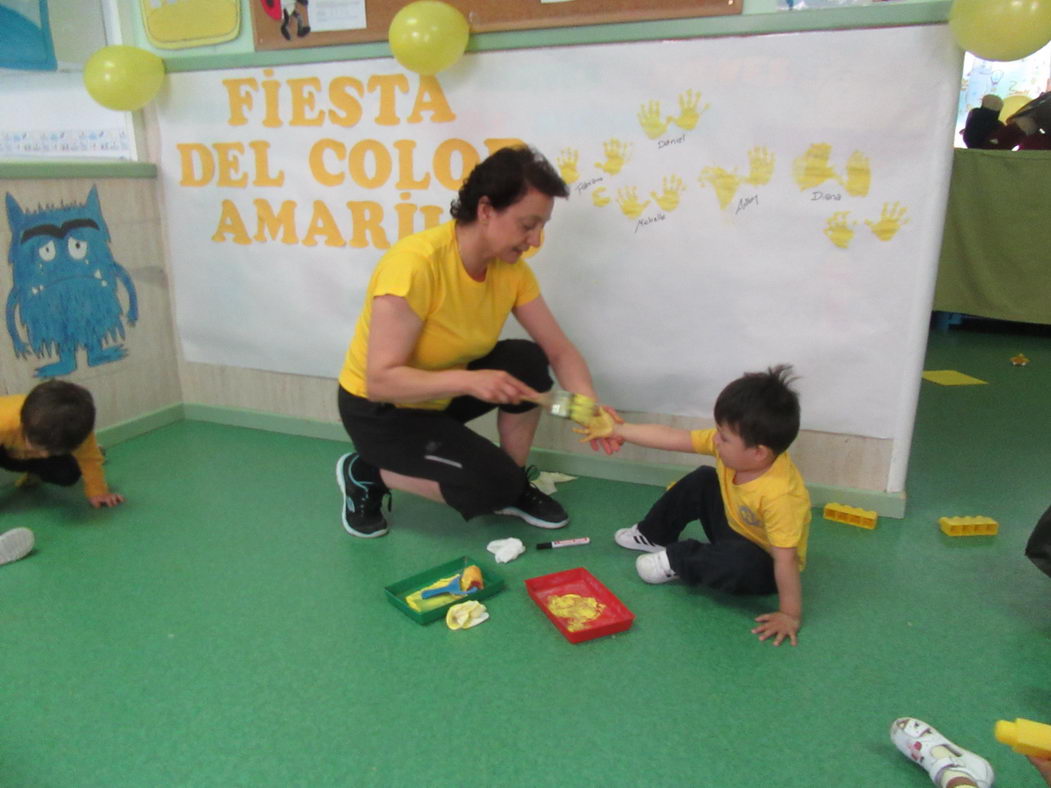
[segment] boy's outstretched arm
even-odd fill
[[[646,447],[670,451],[693,452],[690,430],[655,424],[638,424],[624,423],[616,426],[616,432],[627,442]]]
[[[801,580],[796,561],[797,548],[772,547],[775,580],[779,595],[780,609],[776,612],[758,616],[756,620],[760,624],[751,630],[753,634],[758,634],[761,641],[773,636],[776,647],[787,637],[793,646],[797,645],[797,633],[801,626],[802,614],[802,595]]]
[[[690,430],[655,424],[635,424],[616,421],[611,417],[601,415],[581,429],[574,429],[578,433],[584,435],[581,442],[585,442],[596,438],[609,437],[646,447],[670,451],[693,452]]]

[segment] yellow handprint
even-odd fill
[[[615,431],[615,421],[612,415],[605,410],[600,408],[595,416],[580,428],[574,428],[572,432],[585,436],[579,440],[582,444],[593,440],[611,436]]]
[[[685,185],[681,178],[676,175],[662,177],[662,192],[659,196],[656,192],[650,192],[652,196],[661,209],[669,212],[674,210],[679,206],[681,192],[685,190]]]
[[[749,173],[744,179],[745,183],[755,186],[766,185],[771,179],[774,171],[775,157],[766,147],[754,147],[748,152],[749,162]]]
[[[615,138],[613,138],[603,143],[604,153],[606,158],[605,162],[596,163],[596,167],[611,175],[619,173],[630,157],[630,143],[624,143]]]
[[[827,225],[823,232],[835,245],[841,248],[848,248],[852,240],[855,233],[852,227],[858,223],[848,221],[849,211],[833,213],[831,217],[827,220]]]
[[[565,183],[570,184],[576,182],[579,178],[577,166],[579,158],[579,152],[571,148],[567,148],[562,150],[556,161],[558,167],[562,178]]]
[[[651,139],[656,139],[666,132],[669,124],[667,120],[662,120],[660,114],[660,100],[654,100],[642,105],[637,115],[640,125],[647,136]]]
[[[718,200],[722,209],[726,209],[732,201],[742,181],[736,170],[728,171],[718,167],[706,167],[702,171],[698,179],[702,186],[711,185],[715,189]]]
[[[624,187],[617,190],[617,202],[623,214],[631,219],[636,219],[642,214],[649,202],[639,203],[637,195],[637,191],[635,187]]]
[[[871,180],[871,170],[869,159],[859,151],[854,151],[848,159],[846,165],[846,179],[840,181],[849,195],[862,197],[866,196],[869,191]]]
[[[592,192],[592,201],[595,206],[600,207],[607,205],[612,201],[605,193],[606,191],[605,187],[597,187]]]
[[[793,176],[801,190],[813,188],[830,179],[838,180],[837,174],[828,162],[831,151],[831,145],[823,143],[817,143],[811,145],[803,156],[796,159],[793,164]]]
[[[907,209],[898,202],[884,203],[880,218],[876,223],[865,219],[866,223],[880,241],[890,241],[908,220],[904,218]]]
[[[673,117],[668,118],[669,122],[674,123],[684,130],[690,130],[694,129],[698,122],[701,114],[710,107],[710,103],[706,103],[698,112],[697,107],[702,94],[691,89],[686,91],[679,96],[680,113],[677,118]]]

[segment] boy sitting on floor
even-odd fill
[[[724,387],[714,406],[715,429],[689,431],[662,425],[619,423],[603,416],[588,426],[586,440],[607,435],[650,448],[715,455],[716,467],[702,466],[675,483],[636,525],[616,531],[615,540],[621,547],[646,552],[635,561],[639,576],[648,583],[663,583],[680,577],[684,582],[738,594],[779,594],[779,611],[758,616],[752,632],[779,645],[786,637],[795,646],[802,619],[801,571],[804,567],[812,505],[801,475],[786,452],[799,431],[800,411],[797,393],[791,388],[791,366],[782,365],[763,372],[747,374]],[[699,518],[709,542],[678,538],[687,524]]]

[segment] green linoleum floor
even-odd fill
[[[1042,785],[1027,763],[991,737],[997,717],[1051,720],[1051,687],[1046,680],[1051,647],[1051,582],[1022,556],[1023,543],[1051,497],[1044,443],[1050,431],[1051,338],[954,332],[932,336],[926,368],[956,369],[990,381],[988,386],[947,388],[924,382],[909,477],[909,515],[867,531],[825,521],[816,511],[805,582],[806,620],[798,648],[757,643],[749,632],[752,616],[771,609],[773,599],[732,599],[676,586],[647,587],[634,575],[633,555],[612,543],[612,531],[638,519],[659,488],[583,478],[561,486],[558,495],[574,517],[564,536],[591,536],[591,546],[528,553],[500,569],[509,587],[487,602],[493,618],[467,633],[415,624],[384,600],[384,585],[463,554],[489,560],[487,541],[515,535],[531,546],[554,535],[495,515],[464,524],[450,509],[397,495],[388,537],[359,541],[342,532],[333,467],[343,444],[194,422],[180,423],[110,448],[107,474],[129,503],[113,511],[91,511],[77,490],[0,491],[3,528],[25,524],[37,533],[37,549],[29,559],[0,568],[0,786],[653,785],[687,784],[716,788],[835,785],[925,786],[929,779],[893,749],[886,730],[897,715],[920,716],[992,761],[1001,787]],[[628,633],[574,646],[565,642],[524,593],[524,578],[585,565],[637,615]],[[984,513],[1001,521],[1000,535],[955,541],[937,531],[937,516]],[[1021,350],[1032,362],[1013,368],[1008,359]]]

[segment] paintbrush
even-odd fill
[[[570,419],[579,424],[585,425],[593,419],[598,411],[598,405],[595,400],[587,396],[557,389],[553,389],[534,398],[528,398],[539,405],[554,417]]]

